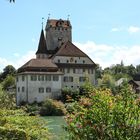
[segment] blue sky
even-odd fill
[[[99,63],[103,68],[109,66],[113,64],[120,63],[122,59],[125,65],[133,64],[134,65],[140,64],[140,12],[139,8],[140,4],[140,0],[68,0],[16,0],[16,3],[9,3],[8,0],[1,0],[0,3],[0,68],[0,72],[6,65],[11,64],[17,68],[24,64],[26,62],[33,57],[38,46],[38,42],[42,25],[41,24],[43,16],[44,18],[44,27],[50,12],[50,18],[57,19],[67,19],[68,15],[70,15],[70,19],[72,26],[72,37],[73,43],[77,45],[80,49],[87,53],[93,60],[95,63]]]

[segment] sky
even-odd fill
[[[42,27],[42,17],[44,18],[43,23],[45,27],[48,17],[51,19],[62,19],[66,20],[68,16],[72,26],[72,42],[79,48],[84,52],[88,54],[94,62],[98,64],[103,68],[111,66],[115,64],[120,64],[122,60],[124,64],[127,65],[133,64],[135,66],[140,64],[140,4],[140,0],[58,0],[18,0],[14,3],[9,3],[8,0],[0,0],[0,71],[3,71],[3,68],[8,65],[13,65],[16,69],[18,68],[31,59],[35,57],[35,53],[38,47],[39,38]]]

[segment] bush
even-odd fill
[[[76,140],[112,140],[116,139],[117,140],[122,140],[126,139],[139,140],[140,138],[140,100],[136,98],[136,97],[129,86],[125,85],[116,96],[112,95],[110,90],[108,89],[95,89],[90,93],[89,97],[83,98],[80,99],[74,106],[74,111],[67,114],[66,118],[67,124],[66,129],[69,133],[71,139]]]
[[[49,139],[49,135],[48,131],[46,127],[47,125],[45,121],[40,118],[36,116],[29,116],[22,110],[9,110],[11,111],[4,109],[6,110],[2,109],[4,110],[1,109],[0,118],[0,139],[9,139],[26,140],[30,139],[31,140],[35,140],[40,139],[45,140]]]
[[[17,129],[9,129],[11,128],[0,127],[0,138],[1,140],[6,139],[22,140],[27,140],[26,134],[25,131]]]
[[[62,102],[50,99],[47,99],[43,104],[40,110],[40,115],[45,116],[61,116],[65,114],[66,112],[64,105]]]
[[[30,116],[22,109],[20,109],[16,108],[15,102],[14,98],[10,95],[6,93],[0,88],[0,140],[38,140],[45,140],[49,139],[49,135],[46,122],[37,116]],[[33,109],[34,111],[34,108]]]

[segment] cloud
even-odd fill
[[[131,25],[128,29],[128,32],[131,33],[135,33],[140,32],[140,27],[132,26]]]
[[[116,32],[120,31],[120,29],[115,27],[116,28],[112,28],[111,31],[112,32]]]
[[[89,55],[92,60],[96,63],[97,63],[103,68],[108,67],[114,64],[120,64],[123,59],[124,64],[127,65],[133,64],[135,66],[139,64],[140,64],[140,51],[136,51],[140,49],[140,45],[128,46],[112,46],[104,44],[97,44],[94,42],[89,41],[85,43],[73,43],[84,52]]]
[[[27,53],[25,54],[21,56],[21,55],[17,53],[13,54],[15,57],[17,57],[18,57],[18,59],[16,58],[16,62],[15,60],[9,60],[5,58],[1,58],[0,56],[0,71],[2,71],[4,67],[8,65],[12,65],[17,69],[27,62],[28,61],[33,58],[35,58],[35,51],[27,51],[29,52],[25,52]]]
[[[109,67],[114,64],[120,64],[123,59],[124,64],[127,65],[133,64],[135,66],[139,64],[140,64],[140,51],[138,51],[140,47],[140,45],[126,46],[118,46],[103,44],[98,44],[92,41],[88,41],[84,43],[75,42],[74,44],[89,56],[95,63],[99,64],[102,68]],[[5,58],[0,58],[0,70],[2,71],[3,68],[8,65],[13,65],[16,69],[20,67],[31,59],[34,58],[35,58],[35,51],[29,51],[24,54],[25,55],[18,54],[21,56],[17,59],[15,56],[16,60],[17,61],[13,60],[8,60]]]

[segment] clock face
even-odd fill
[[[70,62],[74,62],[72,61],[74,60],[72,56],[70,59]]]

